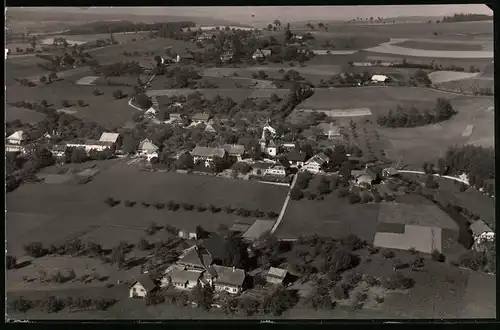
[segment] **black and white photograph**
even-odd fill
[[[450,4],[442,5],[301,6],[41,7],[6,7],[5,18],[6,323],[21,320],[146,320],[253,320],[257,321],[324,320],[495,319],[496,311],[494,53],[493,10],[486,4]]]

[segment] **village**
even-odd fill
[[[352,318],[472,317],[491,314],[492,281],[496,279],[494,151],[491,142],[492,95],[480,88],[468,94],[447,92],[434,77],[443,72],[461,74],[468,80],[476,74],[486,82],[492,64],[488,50],[472,51],[456,59],[383,53],[386,48],[396,52],[405,41],[425,44],[414,31],[423,31],[439,40],[451,33],[444,23],[393,23],[372,17],[368,22],[392,38],[359,32],[356,23],[338,23],[338,27],[353,29],[353,36],[336,35],[335,24],[271,22],[264,28],[236,27],[229,24],[210,28],[187,22],[117,24],[97,22],[72,26],[70,32],[41,41],[31,35],[29,51],[11,46],[7,63],[37,61],[36,72],[22,75],[21,67],[13,64],[8,79],[7,112],[20,114],[6,122],[7,255],[9,310],[15,317],[108,318],[299,318],[307,316]],[[81,34],[101,39],[72,44]],[[485,293],[485,302],[479,301],[475,290]],[[392,25],[412,28],[398,33]],[[405,32],[414,39],[399,38]],[[482,315],[474,306],[483,305]]]

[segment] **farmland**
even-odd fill
[[[401,47],[415,49],[429,50],[458,51],[478,51],[484,49],[481,45],[476,43],[458,42],[446,42],[443,40],[429,42],[414,40],[409,40],[396,44]]]

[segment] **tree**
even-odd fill
[[[9,303],[12,309],[16,311],[25,313],[26,312],[34,307],[34,305],[32,301],[28,300],[21,296],[19,298],[9,301]]]
[[[16,262],[17,264],[17,260],[14,256],[8,255],[6,257],[6,265],[7,269],[11,269],[15,268]]]
[[[331,257],[330,264],[330,271],[336,272],[340,272],[356,267],[359,263],[359,257],[356,256],[346,251],[341,249],[342,250],[336,250]]]
[[[194,289],[191,294],[192,298],[192,302],[193,301],[197,303],[197,307],[203,309],[207,311],[210,310],[214,299],[213,296],[213,292],[212,288],[208,285],[202,286],[198,284]]]
[[[118,89],[113,92],[113,97],[116,99],[120,99],[124,97],[123,91],[120,89]]]
[[[231,235],[226,238],[225,243],[225,248],[224,250],[226,254],[223,258],[222,262],[224,266],[233,267],[233,266],[242,269],[246,269],[249,262],[249,259],[247,247],[242,238],[236,235]]]
[[[89,158],[84,148],[71,148],[71,151],[70,149],[69,154],[66,160],[69,162],[74,163],[82,163],[88,160]]]
[[[294,187],[290,192],[290,198],[293,200],[298,200],[302,199],[304,195],[303,194],[302,190],[298,187]]]
[[[93,94],[96,96],[102,95],[103,93],[96,88],[96,89],[93,90]]]
[[[79,100],[78,99],[77,104],[79,107],[84,107],[86,105],[84,101],[83,100]]]
[[[410,278],[406,277],[401,273],[399,272],[395,272],[390,276],[382,280],[382,286],[389,290],[391,290],[402,289],[402,290],[411,288],[414,284],[414,280]]]
[[[51,81],[57,79],[58,79],[58,77],[56,73],[55,72],[51,72],[48,77],[48,80]]]
[[[46,255],[47,251],[43,246],[41,242],[33,242],[29,244],[24,246],[24,249],[26,253],[30,256],[34,258],[39,258],[45,255]]]
[[[68,100],[63,100],[61,103],[62,107],[65,108],[66,108],[71,106]]]
[[[121,148],[126,153],[131,154],[136,152],[140,142],[138,138],[131,134],[128,134],[124,136]]]
[[[46,76],[42,76],[41,78],[40,76],[40,82],[45,84],[46,82],[47,84],[47,77]]]
[[[202,226],[198,225],[196,227],[196,233],[197,239],[203,239],[208,237],[210,233],[204,229],[203,228]]]
[[[153,104],[151,99],[145,94],[139,94],[135,96],[135,100],[141,109],[146,110],[150,108]]]
[[[177,159],[176,163],[176,167],[180,169],[185,170],[192,169],[194,166],[194,160],[193,156],[189,153],[184,153]]]
[[[114,248],[113,249],[111,255],[111,260],[112,264],[116,264],[119,270],[123,267],[125,260],[125,249],[127,244],[126,243],[122,241]]]

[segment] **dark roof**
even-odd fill
[[[196,146],[194,150],[193,148],[192,154],[193,156],[206,157],[220,157],[220,158],[224,157],[226,151],[224,149],[220,148],[213,148],[200,146]]]
[[[232,144],[225,144],[221,147],[224,149],[225,149],[228,154],[244,155],[245,149],[244,145]]]
[[[255,169],[267,169],[273,166],[273,164],[264,162],[256,162],[252,164],[251,167]]]
[[[286,155],[286,159],[289,161],[300,162],[298,161],[303,162],[306,160],[307,156],[307,154],[306,153],[295,150],[293,150]]]
[[[206,256],[205,258],[200,254],[198,249],[197,248],[193,248],[188,251],[184,257],[178,260],[178,263],[190,266],[200,267],[204,268],[209,265],[205,265],[205,261],[211,263],[211,261],[206,259]]]
[[[211,274],[215,271],[217,279],[215,283],[219,283],[237,287],[242,286],[246,276],[244,270],[236,268],[221,266],[217,265],[213,265],[209,271]]]
[[[234,223],[229,230],[233,232],[238,232],[243,233],[247,231],[250,227],[251,226],[250,224],[238,223]]]
[[[156,285],[149,275],[142,275],[134,282],[129,286],[131,287],[137,283],[139,283],[145,288],[147,292],[149,292],[153,290],[157,287]]]
[[[206,113],[197,113],[192,116],[192,120],[202,120],[206,121],[210,119],[210,115]]]
[[[105,141],[93,140],[90,139],[85,141],[85,145],[97,145],[110,147],[114,145],[112,144],[114,143]]]

